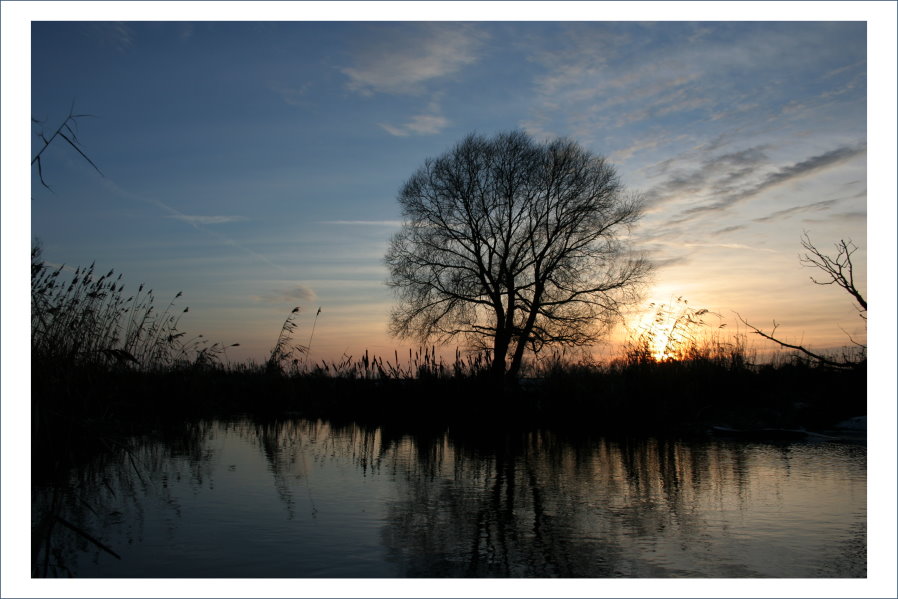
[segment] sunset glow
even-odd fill
[[[31,238],[42,243],[48,262],[116,270],[130,289],[145,282],[163,304],[182,291],[178,305],[191,308],[180,323],[191,333],[237,346],[227,352],[231,361],[266,359],[286,315],[296,305],[303,307],[297,335],[306,340],[319,307],[310,360],[335,360],[364,353],[401,354],[418,344],[389,337],[385,326],[394,299],[385,284],[384,251],[400,224],[397,190],[416,168],[469,133],[522,129],[539,140],[566,135],[609,160],[628,189],[643,196],[647,210],[628,241],[657,265],[653,284],[632,312],[641,313],[652,298],[683,297],[722,316],[726,333],[736,330],[737,314],[766,328],[776,319],[784,336],[824,350],[867,338],[865,324],[837,288],[815,286],[798,260],[803,231],[824,249],[844,238],[856,243],[857,286],[866,290],[868,190],[867,87],[867,30],[862,22],[255,22],[44,22],[37,18],[32,26],[32,98],[23,115],[42,121],[31,130],[35,151],[40,127],[53,128],[71,108],[94,116],[78,121],[78,138],[102,175],[63,145],[47,153],[42,174],[53,190],[42,187],[35,168],[31,174]],[[595,356],[614,356],[640,318],[636,315],[592,350]],[[658,332],[653,355],[663,359],[663,331]]]

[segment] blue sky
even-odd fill
[[[212,340],[242,345],[229,352],[231,359],[264,359],[293,305],[304,307],[297,338],[306,343],[315,309],[321,307],[311,357],[330,360],[346,354],[406,352],[411,342],[391,339],[385,333],[391,298],[382,259],[387,242],[400,223],[396,191],[425,158],[440,154],[469,132],[491,133],[520,127],[539,139],[566,135],[610,159],[627,187],[646,196],[647,212],[631,240],[659,266],[645,302],[664,303],[682,295],[694,306],[718,311],[733,330],[736,312],[765,328],[776,318],[783,337],[821,348],[848,343],[844,330],[862,341],[866,334],[847,294],[813,285],[798,260],[803,230],[824,250],[843,237],[859,246],[854,258],[860,288],[866,291],[868,200],[868,30],[865,22],[87,22],[35,22],[31,29],[31,114],[52,130],[71,108],[97,116],[79,120],[81,144],[103,172],[102,177],[66,146],[51,147],[44,160],[44,176],[54,191],[43,189],[32,170],[31,232],[51,262],[114,268],[133,287],[146,282],[163,306],[180,290],[179,305],[191,306],[181,325]]]

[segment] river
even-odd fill
[[[867,560],[866,525],[866,445],[859,443],[806,442],[774,443],[696,439],[621,438],[566,436],[546,431],[464,433],[450,430],[412,436],[384,428],[290,418],[263,422],[246,419],[195,423],[176,436],[140,439],[73,472],[64,482],[32,488],[33,575],[99,578],[297,578],[467,577],[764,578],[866,577]]]

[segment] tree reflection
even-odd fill
[[[407,577],[578,577],[695,575],[684,563],[647,563],[640,559],[640,552],[709,551],[713,548],[702,508],[715,503],[721,508],[735,496],[741,505],[747,483],[745,448],[705,442],[690,444],[679,440],[564,437],[547,431],[461,433],[456,431],[416,436],[388,428],[320,421],[280,420],[256,425],[252,432],[266,457],[285,506],[292,513],[293,501],[289,494],[288,474],[304,476],[299,460],[351,460],[363,476],[386,475],[394,479],[400,498],[389,502],[382,538],[389,560]]]
[[[723,482],[711,464],[733,463],[714,449],[697,451],[680,442],[652,440],[584,440],[564,442],[552,433],[542,432],[519,435],[503,435],[498,442],[488,438],[452,437],[449,443],[455,466],[436,481],[411,475],[405,479],[405,498],[391,504],[383,538],[391,559],[402,567],[404,576],[505,577],[584,577],[689,575],[687,571],[642,564],[627,548],[635,544],[657,548],[659,537],[676,537],[680,542],[700,546],[703,524],[696,508],[699,497]],[[430,470],[434,467],[426,462],[409,465]],[[728,483],[739,479],[725,473]]]
[[[250,485],[248,497],[257,498],[274,488],[274,511],[263,500],[233,511],[227,497],[209,496],[241,521],[244,538],[293,538],[301,543],[312,529],[318,532],[310,547],[331,559],[327,543],[338,547],[357,528],[342,529],[344,515],[363,527],[380,526],[364,559],[386,560],[397,575],[408,577],[601,577],[760,576],[779,571],[745,553],[745,518],[762,502],[799,488],[788,478],[809,472],[807,448],[648,438],[591,438],[543,431],[446,430],[414,435],[400,428],[364,426],[356,423],[286,418],[244,419],[236,421],[192,424],[174,435],[136,440],[48,486],[35,486],[32,497],[32,564],[34,577],[79,575],[78,559],[115,559],[122,545],[141,542],[145,509],[149,520],[160,516],[146,502],[162,499],[165,524],[175,539],[175,528],[209,503],[187,504],[201,490],[235,489],[235,485]],[[865,520],[843,535],[851,550],[826,556],[827,565],[849,560],[833,572],[857,573],[865,566]],[[252,474],[230,476],[215,450],[252,467]],[[286,563],[285,575],[296,573],[293,549],[280,549],[285,555],[271,555],[271,572]],[[866,462],[862,448],[854,458],[847,454],[844,468]],[[301,510],[302,498],[307,492],[311,511]],[[376,488],[378,497],[369,499],[363,493]],[[377,514],[359,516],[365,506]],[[181,516],[179,500],[185,501],[185,516]],[[827,509],[845,507],[836,500]],[[776,517],[765,525],[779,527]],[[351,562],[340,570],[353,572]]]
[[[32,486],[32,561],[32,577],[71,577],[77,575],[79,556],[91,556],[95,562],[101,556],[119,559],[119,546],[108,538],[125,539],[127,543],[140,542],[143,524],[143,501],[148,493],[157,494],[170,508],[175,517],[179,517],[179,506],[170,493],[169,481],[186,479],[200,487],[208,476],[209,454],[205,444],[211,423],[202,421],[183,423],[149,437],[136,437],[124,442],[114,442],[107,452],[100,454],[79,468],[64,472],[44,473]]]

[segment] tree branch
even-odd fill
[[[756,334],[764,338],[774,342],[783,347],[796,350],[816,360],[822,364],[839,368],[855,368],[860,364],[853,362],[837,362],[819,354],[815,353],[800,345],[789,344],[773,336],[778,325],[774,322],[774,326],[773,331],[769,334],[765,333],[745,320],[737,312],[737,316],[742,323],[751,329]]]

